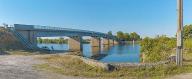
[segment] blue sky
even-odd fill
[[[4,23],[13,24],[17,23],[22,24],[46,25],[52,26],[68,28],[79,29],[91,30],[101,32],[107,32],[110,30],[114,32],[120,31],[127,32],[136,32],[143,36],[154,36],[160,34],[165,34],[169,36],[174,36],[176,31],[177,25],[177,14],[176,10],[177,0],[0,0],[0,23]],[[184,24],[192,24],[192,0],[184,0]]]

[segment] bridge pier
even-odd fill
[[[92,56],[95,56],[99,54],[101,49],[101,38],[99,37],[91,37],[91,44],[92,48],[91,46]]]
[[[115,40],[112,42],[114,42],[114,46],[115,45],[119,44],[119,42]]]
[[[105,47],[105,45],[109,45],[109,39],[108,38],[104,38],[102,39],[102,43]]]
[[[35,36],[36,32],[35,31],[25,30],[27,31],[21,30],[17,32],[19,33],[27,40],[34,45],[37,46],[37,37]]]
[[[101,39],[98,37],[91,37],[91,46],[94,47],[99,47],[100,49],[101,45]]]
[[[114,40],[113,39],[109,39],[109,45],[112,46],[114,45]]]
[[[69,50],[76,51],[83,51],[82,37],[80,36],[72,36],[74,37],[70,37],[68,41],[69,49]]]

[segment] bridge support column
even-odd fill
[[[105,45],[109,45],[109,39],[105,38],[102,39],[102,44]]]
[[[114,40],[112,39],[109,40],[109,45],[113,46],[114,44]]]
[[[115,40],[112,42],[114,42],[114,46],[115,45],[119,44],[119,42]]]
[[[35,31],[26,30],[28,31],[18,30],[18,34],[19,33],[29,42],[36,46],[37,46],[37,38],[36,35],[35,37],[36,33]]]
[[[37,46],[37,37],[35,36],[35,32],[30,32],[29,40],[33,45]]]
[[[92,56],[96,56],[99,55],[101,48],[101,38],[97,37],[91,37],[91,44],[92,48],[91,46],[92,50],[91,49],[92,52]]]
[[[82,41],[82,37],[80,36],[72,36],[74,37],[70,37],[69,41],[68,39],[69,50],[76,51],[83,51],[83,48],[82,44],[83,46]]]
[[[101,45],[101,39],[98,37],[92,37],[91,39],[91,43],[92,47],[100,47]]]

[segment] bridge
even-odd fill
[[[82,45],[82,37],[85,36],[90,36],[91,38],[91,46],[94,47],[101,47],[101,44],[106,45],[114,45],[119,43],[118,39],[117,37],[113,35],[109,35],[105,33],[98,32],[92,31],[83,30],[75,29],[64,28],[54,27],[47,26],[33,25],[15,24],[14,23],[14,27],[11,30],[15,35],[23,44],[28,49],[38,49],[37,42],[37,38],[40,37],[56,37],[65,36],[70,38],[68,40],[69,50],[80,51],[82,51],[83,50]]]

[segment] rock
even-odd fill
[[[169,59],[171,62],[176,62],[176,56],[170,56]]]

